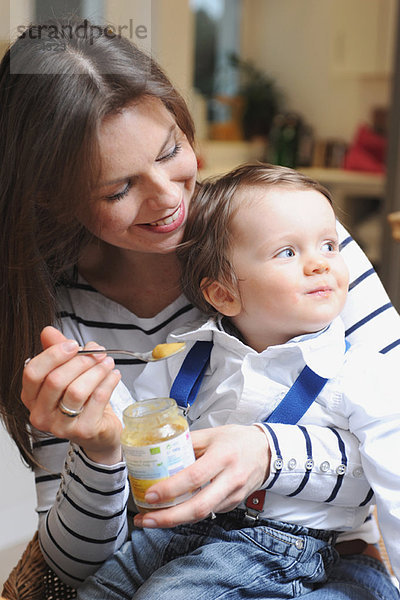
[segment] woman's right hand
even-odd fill
[[[68,339],[60,332],[52,327],[47,327],[42,331],[41,338],[43,352],[31,359],[24,369],[23,375],[21,400],[30,412],[30,423],[39,430],[48,432],[59,438],[65,438],[80,445],[90,459],[98,463],[113,464],[122,459],[120,440],[122,425],[109,404],[109,399],[120,378],[120,372],[114,369],[114,360],[105,354],[89,355],[78,355],[78,343]],[[83,407],[82,413],[73,418],[66,416],[60,411],[59,404],[60,400],[70,409],[77,410]],[[100,348],[93,341],[84,348]]]

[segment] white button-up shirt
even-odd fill
[[[361,528],[367,516],[371,499],[377,502],[380,527],[394,568],[400,575],[400,547],[396,540],[400,539],[400,470],[397,455],[397,444],[400,428],[400,402],[394,385],[390,359],[356,344],[345,353],[344,326],[339,317],[323,332],[297,337],[282,345],[272,346],[259,353],[224,331],[220,323],[210,320],[181,328],[169,336],[168,341],[187,342],[186,354],[197,340],[213,340],[210,362],[198,395],[187,414],[192,430],[232,423],[243,424],[262,423],[281,401],[305,365],[328,381],[316,399],[298,423],[289,429],[279,424],[263,425],[272,450],[271,472],[263,487],[267,490],[262,516],[320,529],[347,530]],[[150,363],[134,384],[135,400],[167,395],[185,357],[184,352],[161,363]],[[325,475],[325,501],[310,501],[310,487],[321,486],[321,475]],[[331,462],[332,435],[336,438],[338,447],[337,461]],[[315,434],[314,425],[325,425],[325,440]],[[351,433],[359,439],[359,445],[351,441]],[[305,451],[299,456],[298,449],[302,445]],[[316,497],[321,497],[321,489]]]

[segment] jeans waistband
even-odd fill
[[[249,525],[246,521],[247,514],[245,510],[237,508],[229,512],[216,514],[214,523],[215,522],[222,527],[227,529],[249,527],[256,527],[260,526],[267,527],[294,535],[303,535],[312,537],[334,545],[339,532],[331,530],[323,530],[306,527],[300,525],[278,521],[261,517]]]

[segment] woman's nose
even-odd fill
[[[176,208],[181,198],[181,192],[179,186],[165,174],[161,173],[154,173],[148,180],[146,187],[146,191],[147,201],[150,207],[156,209],[162,207]]]

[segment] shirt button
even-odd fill
[[[356,478],[361,478],[363,476],[364,472],[362,467],[356,467],[353,471],[353,476]]]
[[[297,464],[297,462],[295,458],[291,458],[288,462],[288,469],[291,470],[295,469]]]
[[[346,471],[346,465],[342,464],[337,467],[336,472],[339,475],[343,475]]]
[[[308,459],[305,464],[305,469],[308,471],[312,470],[312,469],[314,465],[314,461],[312,459]]]
[[[276,470],[281,470],[283,466],[283,460],[279,458],[274,461],[274,466]]]
[[[298,539],[297,541],[296,539],[295,546],[298,550],[302,550],[304,546],[304,542],[302,540]]]
[[[325,473],[330,470],[330,463],[327,461],[323,461],[320,466],[320,470]]]

